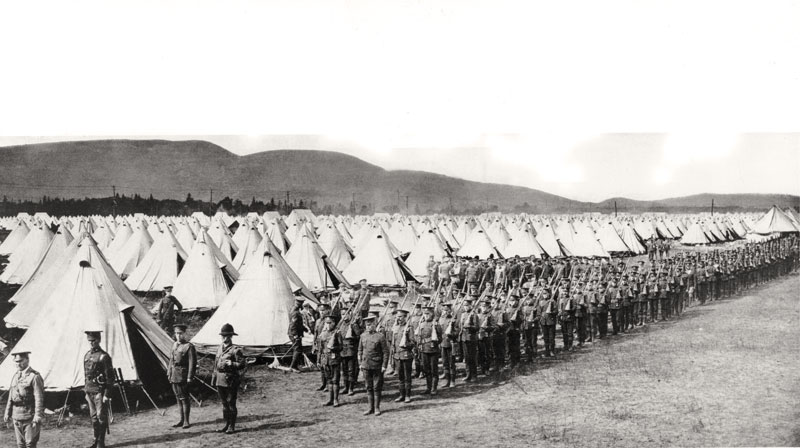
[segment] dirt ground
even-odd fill
[[[365,446],[621,446],[775,446],[800,445],[800,313],[800,276],[793,275],[733,298],[689,309],[680,320],[651,325],[591,345],[553,361],[538,361],[534,368],[514,373],[497,385],[485,381],[443,390],[437,398],[423,398],[419,393],[425,381],[415,380],[415,400],[408,405],[391,402],[397,396],[396,377],[387,380],[382,417],[362,417],[366,402],[364,391],[343,398],[339,409],[321,407],[327,394],[315,391],[320,376],[315,372],[293,374],[260,366],[248,371],[247,389],[240,394],[240,433],[226,436],[212,431],[221,424],[219,403],[206,392],[203,407],[193,407],[193,428],[186,430],[169,428],[178,411],[170,405],[164,418],[154,410],[142,411],[131,417],[118,415],[107,441],[114,447],[158,446],[162,447]],[[89,445],[91,432],[85,415],[77,414],[56,429],[53,417],[45,426],[39,446],[75,447]],[[0,432],[0,446],[13,446],[13,432],[5,426]]]

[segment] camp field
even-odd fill
[[[213,430],[221,424],[219,403],[208,393],[202,407],[193,407],[194,426],[186,431],[168,427],[177,418],[175,406],[168,407],[166,417],[151,409],[129,417],[117,415],[108,440],[113,447],[158,446],[164,447],[271,446],[487,446],[781,446],[800,445],[800,345],[796,344],[800,334],[800,276],[794,274],[728,299],[689,309],[680,320],[641,327],[631,333],[612,337],[551,361],[539,361],[534,369],[517,372],[496,385],[486,381],[467,386],[460,382],[455,388],[442,390],[438,397],[429,398],[419,395],[423,381],[415,380],[415,400],[408,405],[391,402],[397,396],[395,376],[387,379],[382,417],[362,417],[367,399],[363,392],[343,397],[340,409],[322,407],[326,394],[314,391],[320,378],[317,372],[294,374],[259,366],[248,371],[247,388],[240,396],[240,433],[231,436],[216,434]],[[46,425],[39,446],[73,447],[89,445],[91,429],[85,415],[77,414],[56,429],[53,417]],[[0,446],[13,446],[13,431],[6,426],[0,432]]]

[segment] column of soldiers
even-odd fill
[[[350,331],[356,335],[373,321],[387,348],[382,357],[375,356],[374,367],[385,360],[388,375],[398,377],[398,395],[395,402],[412,401],[412,379],[424,378],[424,394],[438,394],[439,380],[445,380],[444,388],[455,386],[457,379],[456,362],[464,362],[463,382],[473,382],[482,374],[496,381],[503,372],[541,357],[549,358],[610,336],[632,331],[636,327],[680,317],[687,306],[734,295],[742,290],[798,268],[798,237],[789,237],[771,242],[745,245],[735,249],[706,252],[670,252],[667,244],[661,243],[654,259],[629,264],[624,261],[570,258],[553,260],[530,259],[484,260],[453,258],[429,265],[431,294],[422,294],[413,284],[405,295],[415,300],[391,301],[382,314],[350,321],[346,310],[342,322],[358,326]],[[351,298],[349,308],[359,309],[363,306]],[[373,397],[368,412],[378,413],[373,403],[380,403]],[[363,354],[357,354],[354,363],[364,365]],[[324,304],[320,309],[323,314],[330,313],[330,307]],[[326,380],[324,375],[320,389],[324,389]]]

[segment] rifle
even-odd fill
[[[115,378],[115,382],[119,389],[121,397],[127,413],[130,415],[132,414],[131,411],[124,387],[122,370],[121,368],[117,368],[113,370]]]
[[[399,346],[404,349],[407,344],[407,337],[408,331],[410,324],[410,317],[407,321],[403,331],[403,336],[401,339],[400,344]],[[418,295],[411,309],[415,308],[421,297],[421,295]]]

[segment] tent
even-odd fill
[[[166,225],[163,230],[154,232],[155,241],[145,256],[129,276],[124,281],[130,290],[144,292],[161,290],[166,286],[174,286],[179,273],[188,258],[187,254]]]
[[[209,354],[214,353],[221,342],[219,331],[222,326],[227,323],[231,324],[239,335],[233,341],[242,348],[246,356],[257,356],[265,354],[270,347],[288,344],[289,313],[294,303],[294,296],[288,279],[284,272],[269,251],[262,251],[253,256],[237,282],[216,311],[191,341],[196,346],[198,351]]]
[[[597,238],[606,250],[611,253],[627,253],[631,251],[617,232],[611,222],[607,222],[600,227],[596,234]]]
[[[420,277],[424,277],[428,275],[427,268],[431,255],[435,261],[439,262],[448,255],[446,246],[440,239],[435,230],[429,229],[422,232],[420,238],[415,247],[405,262],[408,267],[415,276]]]
[[[119,275],[124,278],[131,274],[139,263],[143,260],[153,243],[153,238],[145,227],[143,223],[138,223],[135,227],[132,234],[125,243],[119,250],[110,254],[109,259],[112,266]]]
[[[34,225],[23,242],[16,248],[13,254],[9,258],[9,262],[0,276],[0,282],[11,284],[20,285],[26,282],[34,272],[40,261],[46,253],[55,236],[45,224]],[[58,244],[66,245],[65,241],[60,241]],[[62,231],[62,240],[64,234]]]
[[[457,255],[463,257],[477,257],[481,259],[487,259],[491,256],[496,257],[501,257],[499,252],[481,226],[476,226],[471,232],[464,242],[460,249],[458,250]]]
[[[186,311],[214,309],[218,307],[238,279],[239,273],[225,257],[203,229],[201,229],[185,264],[174,283],[173,295],[180,301]]]
[[[513,238],[503,252],[505,256],[510,257],[516,256],[525,257],[533,256],[540,259],[546,253],[534,236],[534,229],[528,224],[524,230],[517,231]]]
[[[620,237],[625,244],[629,249],[629,250],[635,254],[644,254],[646,250],[634,228],[630,223],[628,223],[621,227],[620,233]]]
[[[713,242],[706,234],[699,222],[693,222],[689,227],[680,240],[681,244],[688,245],[709,244]]]
[[[306,228],[295,240],[285,257],[286,262],[311,291],[321,291],[331,289],[336,289],[343,283],[349,286],[348,282],[320,247]]]
[[[800,230],[782,210],[776,206],[774,206],[762,216],[756,221],[752,229],[754,233],[765,235],[774,233],[797,232]]]
[[[232,261],[233,267],[239,271],[241,271],[260,244],[263,238],[253,225],[243,224],[246,233],[244,235],[242,244],[238,244],[239,250],[236,256]]]
[[[97,329],[103,333],[101,346],[112,357],[115,368],[121,369],[126,380],[139,384],[149,378],[166,384],[165,374],[172,342],[168,335],[162,330],[112,270],[89,235],[82,234],[77,252],[67,264],[61,279],[53,288],[26,332],[16,345],[14,350],[30,350],[37,358],[36,369],[42,374],[46,391],[62,391],[82,387],[84,383],[83,356],[90,349],[84,331]],[[0,387],[6,387],[16,370],[12,357],[7,357],[0,366]],[[157,365],[161,368],[156,375],[153,370]]]
[[[405,286],[408,280],[415,280],[414,276],[402,260],[393,254],[385,233],[380,228],[378,233],[373,236],[362,248],[353,260],[343,272],[344,277],[351,283],[356,283],[362,279],[367,279],[368,284],[372,285]]]

